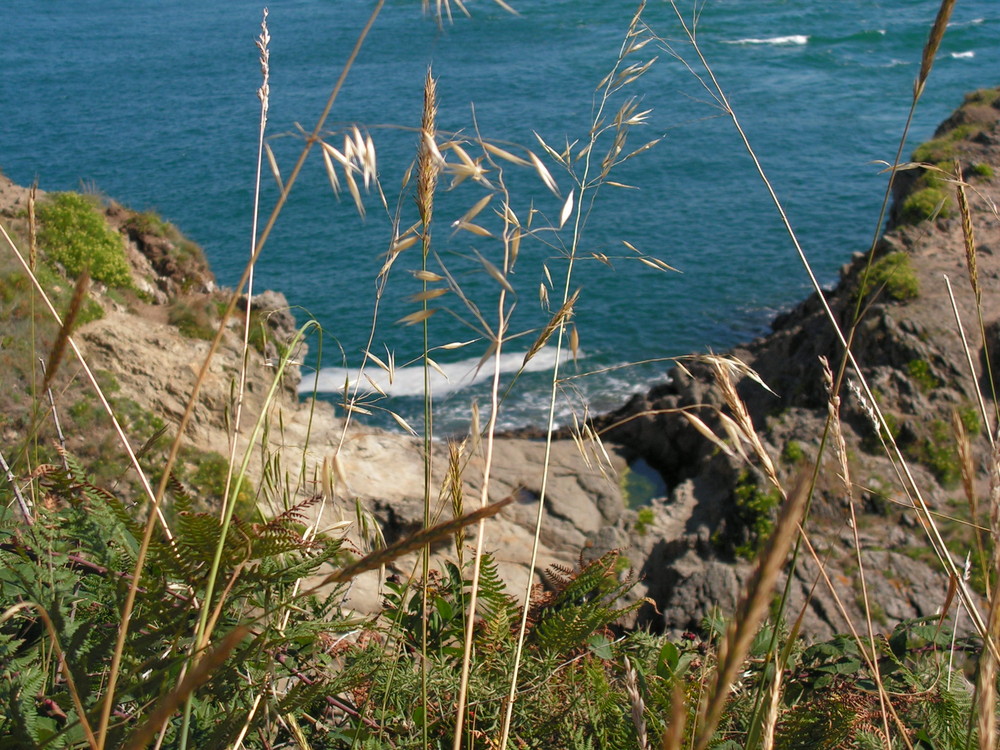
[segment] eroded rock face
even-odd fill
[[[950,514],[968,506],[961,489],[951,424],[955,412],[971,432],[981,498],[989,449],[982,430],[977,428],[977,389],[988,382],[961,221],[953,206],[948,216],[914,222],[912,196],[930,183],[916,170],[900,174],[891,229],[878,243],[873,258],[873,282],[862,293],[867,257],[859,253],[843,270],[839,283],[823,296],[841,330],[848,331],[861,295],[865,309],[851,349],[913,471],[914,479],[932,510]],[[674,410],[689,408],[720,434],[723,397],[706,364],[687,362],[669,373],[669,381],[596,422],[597,427],[624,423],[605,432],[605,440],[619,444],[629,461],[640,457],[663,474],[669,496],[654,504],[656,537],[634,539],[641,552],[647,594],[658,603],[643,616],[652,627],[681,630],[693,627],[716,605],[725,613],[751,568],[733,553],[748,493],[756,500],[772,490],[760,472],[722,454]],[[889,630],[897,620],[931,614],[945,602],[948,582],[882,448],[863,399],[857,397],[856,375],[850,367],[840,398],[853,495],[845,490],[837,457],[828,449],[823,460],[807,531],[840,599],[839,605],[810,554],[802,550],[791,587],[790,622],[803,612],[803,633],[825,637],[864,620],[859,567],[863,567],[876,627]],[[819,296],[815,294],[774,321],[772,333],[729,353],[756,369],[773,394],[744,378],[738,389],[786,488],[817,455],[828,409],[820,356],[837,369],[844,351]],[[934,147],[946,147],[960,162],[967,179],[978,253],[977,264],[988,350],[996,353],[1000,308],[1000,222],[995,209],[1000,193],[1000,92],[977,93],[937,131]],[[951,281],[956,306],[972,351],[975,373],[970,372],[945,278]],[[849,515],[853,501],[862,551],[859,561]],[[954,127],[972,122],[977,126],[965,138],[951,138]]]

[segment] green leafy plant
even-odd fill
[[[38,206],[39,240],[51,261],[61,264],[71,276],[77,276],[87,268],[92,278],[112,286],[127,287],[132,285],[131,273],[120,235],[109,228],[93,199],[78,193],[56,193]]]
[[[863,298],[876,291],[883,291],[890,298],[897,301],[906,301],[918,297],[920,290],[919,283],[909,257],[905,252],[897,251],[885,255],[872,264],[866,281],[859,290],[859,294]]]
[[[929,186],[915,191],[906,198],[902,204],[901,219],[903,223],[916,224],[934,218],[947,218],[952,215],[954,211],[950,194],[940,187]]]
[[[910,361],[907,365],[907,372],[921,390],[926,393],[942,385],[938,378],[931,372],[930,365],[926,360],[917,359]]]

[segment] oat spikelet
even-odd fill
[[[432,75],[432,70],[428,68],[424,88],[424,103],[421,127],[421,139],[418,160],[417,195],[417,206],[426,237],[428,233],[433,214],[433,198],[439,174],[441,155],[435,144],[437,104],[436,95],[436,81]],[[427,248],[425,242],[425,254]]]
[[[982,293],[978,275],[976,247],[970,209],[965,188],[965,185],[960,163],[956,160],[955,165],[955,171],[957,178],[956,188],[957,200],[962,221],[962,225],[966,254],[966,261],[971,284],[976,300],[977,306],[981,306],[982,298]]]
[[[783,507],[766,547],[760,556],[754,572],[732,618],[718,652],[718,667],[708,700],[701,712],[699,731],[695,745],[696,750],[704,750],[708,745],[720,720],[732,685],[761,623],[766,616],[777,579],[793,542],[797,535],[809,494],[809,475],[803,473]]]
[[[841,400],[838,394],[834,392],[834,378],[826,357],[820,356],[819,358],[823,373],[824,385],[828,394],[828,411],[830,418],[835,451],[840,463],[841,477],[848,501],[853,506],[854,501],[852,484],[847,459],[847,450],[841,427],[840,412]]]
[[[914,85],[914,99],[919,99],[922,94],[933,65],[934,60],[942,40],[956,0],[942,0],[928,39],[923,51],[920,71]]]
[[[726,403],[732,413],[741,435],[753,448],[769,480],[778,490],[783,492],[774,464],[755,431],[751,418],[742,399],[738,395],[732,377],[732,373],[751,376],[758,382],[763,382],[744,362],[731,358],[711,355],[705,358],[712,367]]]

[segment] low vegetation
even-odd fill
[[[109,228],[95,199],[78,193],[56,193],[38,205],[38,239],[50,260],[61,265],[71,277],[78,277],[84,270],[88,270],[92,279],[117,287],[131,286],[131,271],[125,255],[121,236]]]

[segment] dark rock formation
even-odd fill
[[[862,312],[850,347],[929,505],[944,514],[967,514],[951,423],[956,413],[972,435],[979,483],[989,451],[979,415],[977,389],[989,384],[954,186],[940,171],[962,165],[978,246],[978,274],[988,347],[996,358],[1000,343],[1000,226],[995,206],[1000,197],[1000,122],[1000,89],[974,93],[915,154],[938,165],[899,172],[890,227],[869,256],[860,253],[843,269],[839,283],[822,296],[815,294],[773,321],[772,333],[729,353],[756,370],[773,394],[746,377],[737,388],[785,488],[817,459],[829,404],[819,357],[827,357],[835,373],[845,354],[830,317],[846,335],[858,308]],[[772,513],[765,501],[773,490],[759,469],[723,454],[678,412],[687,408],[724,438],[719,412],[730,414],[709,366],[694,359],[672,370],[666,382],[595,422],[605,440],[619,445],[630,460],[642,459],[661,473],[669,490],[666,498],[653,504],[658,518],[651,533],[635,537],[634,557],[644,560],[645,592],[658,604],[643,615],[650,625],[675,630],[692,629],[715,606],[728,613],[751,567],[736,552],[748,550],[747,512]],[[858,376],[850,367],[839,395],[865,579],[876,625],[885,630],[901,619],[931,614],[945,602],[947,581],[900,483],[856,388]],[[862,623],[859,565],[839,463],[829,444],[824,451],[807,531],[851,620]],[[793,578],[789,622],[804,611],[803,630],[817,636],[845,630],[846,624],[816,564],[803,550]],[[950,279],[977,370],[970,373],[945,279]],[[940,193],[943,198],[924,215],[918,212]],[[970,548],[968,533],[954,548]],[[1000,374],[1000,360],[993,359],[994,379]]]

